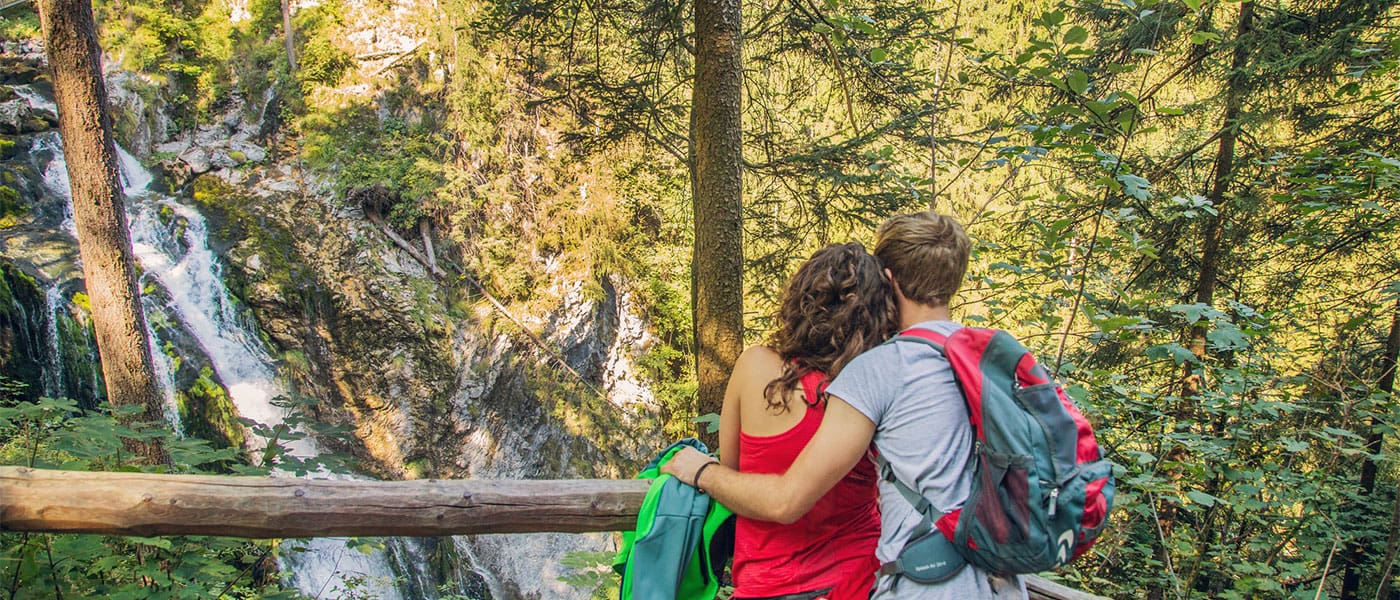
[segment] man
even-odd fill
[[[784,475],[739,473],[696,451],[677,454],[662,470],[705,491],[739,515],[789,524],[799,518],[864,456],[872,442],[900,479],[924,495],[938,511],[947,511],[963,505],[972,483],[966,468],[972,453],[973,436],[967,409],[948,362],[928,345],[916,343],[892,343],[879,346],[852,360],[828,388],[828,405],[820,429]],[[952,321],[949,306],[966,273],[971,244],[961,226],[949,216],[923,212],[892,217],[880,226],[874,253],[885,267],[894,290],[902,328],[920,327],[948,335],[962,326]],[[994,577],[970,565],[946,582],[926,585],[882,572],[872,598],[883,600],[930,599],[1025,598],[1025,589],[1019,580]],[[891,484],[881,481],[881,535],[876,554],[882,564],[893,562],[923,518]]]

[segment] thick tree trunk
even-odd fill
[[[72,191],[72,201],[87,292],[91,301],[92,315],[109,401],[115,406],[134,405],[146,408],[132,420],[159,420],[163,418],[159,389],[154,376],[146,324],[139,302],[139,291],[120,185],[110,119],[107,114],[107,96],[101,73],[100,53],[90,0],[39,0],[39,10],[59,115],[59,125]],[[128,439],[126,447],[155,463],[167,463],[170,459],[158,442],[140,443]]]
[[[697,0],[695,7],[695,74],[691,119],[691,159],[695,241],[692,268],[694,326],[698,388],[697,409],[700,415],[720,412],[727,377],[743,346],[743,272],[741,174],[741,4],[739,0]],[[707,442],[715,442],[715,435],[701,434]]]
[[[1382,374],[1377,389],[1387,396],[1393,393],[1397,360],[1400,350],[1400,300],[1397,301],[1392,317],[1392,322],[1381,361]],[[1374,491],[1378,470],[1376,462],[1369,456],[1380,455],[1384,441],[1382,433],[1385,423],[1374,415],[1370,421],[1370,431],[1367,435],[1367,458],[1363,460],[1359,483],[1361,496],[1368,499]],[[1366,557],[1365,548],[1359,543],[1351,543],[1347,549],[1341,596],[1342,600],[1353,600],[1358,597],[1361,575],[1360,567]],[[1392,529],[1382,569],[1387,569],[1394,558],[1395,534]],[[1383,579],[1382,588],[1388,588],[1388,575],[1382,572]]]

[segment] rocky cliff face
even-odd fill
[[[211,222],[211,245],[222,253],[232,289],[259,326],[278,372],[296,395],[312,399],[316,418],[348,427],[352,435],[321,440],[323,446],[357,456],[366,471],[385,478],[548,478],[628,476],[660,441],[658,406],[632,365],[651,341],[625,282],[608,277],[591,287],[557,273],[541,274],[549,312],[509,314],[492,307],[458,272],[437,278],[387,238],[360,210],[332,193],[334,176],[303,173],[292,144],[266,134],[260,108],[230,106],[226,117],[188,132],[173,132],[140,75],[110,71],[108,81],[121,140],[140,159],[158,161],[166,189],[198,207]],[[44,185],[43,175],[55,157],[42,146],[52,137],[52,118],[8,88],[43,95],[42,77],[15,67],[22,75],[0,80],[0,129],[11,126],[15,146],[2,168],[25,210],[0,233],[0,248],[14,270],[36,280],[36,289],[69,282],[64,302],[71,306],[78,282],[76,243],[62,225],[65,200]],[[458,543],[459,551],[498,580],[491,590],[499,596],[554,597],[584,593],[558,585],[534,566],[522,571],[520,552],[558,551],[562,545],[599,549],[608,543],[607,536],[486,536]],[[43,369],[24,349],[34,344],[32,322],[17,327],[11,310],[0,319],[0,351],[7,352],[5,367]],[[175,387],[189,390],[203,360],[178,323],[156,323],[157,335],[186,360]],[[35,291],[26,289],[15,294],[31,305]],[[517,322],[532,331],[544,344],[533,342]],[[584,292],[601,286],[601,296]]]

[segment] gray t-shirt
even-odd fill
[[[887,343],[863,353],[846,366],[828,388],[829,393],[844,400],[876,424],[874,443],[900,480],[920,491],[941,512],[961,507],[969,495],[971,478],[964,472],[972,452],[973,434],[966,405],[956,385],[950,364],[930,346],[915,342]],[[975,598],[1026,598],[1021,581],[993,578],[970,565],[953,578],[941,584],[924,585],[894,577],[880,577],[873,600],[967,600]],[[880,501],[882,529],[876,555],[882,564],[895,560],[922,518],[910,503],[888,482],[880,481]],[[948,336],[962,326],[950,321],[929,321],[917,325]]]

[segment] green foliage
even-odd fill
[[[19,7],[13,7],[7,10],[0,17],[0,41],[11,41],[15,42],[39,38],[41,34],[39,17],[35,7],[27,5]]]
[[[343,195],[354,190],[381,185],[402,198],[387,216],[394,225],[407,229],[416,226],[417,220],[447,192],[443,163],[446,156],[446,140],[438,133],[436,124],[425,120],[411,125],[395,118],[381,122],[375,107],[368,103],[356,103],[343,109],[309,114],[301,121],[301,128],[305,135],[304,154],[312,166],[337,172],[336,188]]]
[[[342,15],[344,8],[338,0],[331,0],[297,12],[293,20],[293,28],[300,33],[297,51],[297,75],[302,82],[304,92],[316,85],[334,86],[355,63],[352,57],[338,43],[344,23]]]
[[[562,560],[561,565],[566,572],[559,577],[560,581],[573,587],[591,591],[590,600],[616,600],[620,590],[620,577],[611,569],[614,553],[602,552],[569,551]]]
[[[1,533],[0,548],[4,589],[14,598],[87,597],[137,598],[294,597],[273,584],[254,581],[253,572],[276,549],[276,543],[199,537],[123,538],[88,535],[48,535]],[[122,437],[158,438],[171,453],[175,472],[200,472],[202,468],[237,460],[237,449],[216,449],[201,440],[174,437],[167,431],[139,425],[132,428],[120,425],[110,412],[83,413],[72,400],[43,398],[36,402],[13,402],[11,382],[0,376],[0,463],[34,467],[86,470],[130,469],[122,450]]]
[[[189,4],[172,0],[134,0],[118,3],[98,2],[94,7],[98,21],[103,26],[101,43],[104,49],[120,58],[124,67],[149,75],[159,84],[165,100],[174,106],[173,114],[180,125],[190,126],[223,99],[215,94],[222,89],[220,82],[231,77],[224,67],[232,57],[237,34],[230,21],[227,7],[220,3]]]

